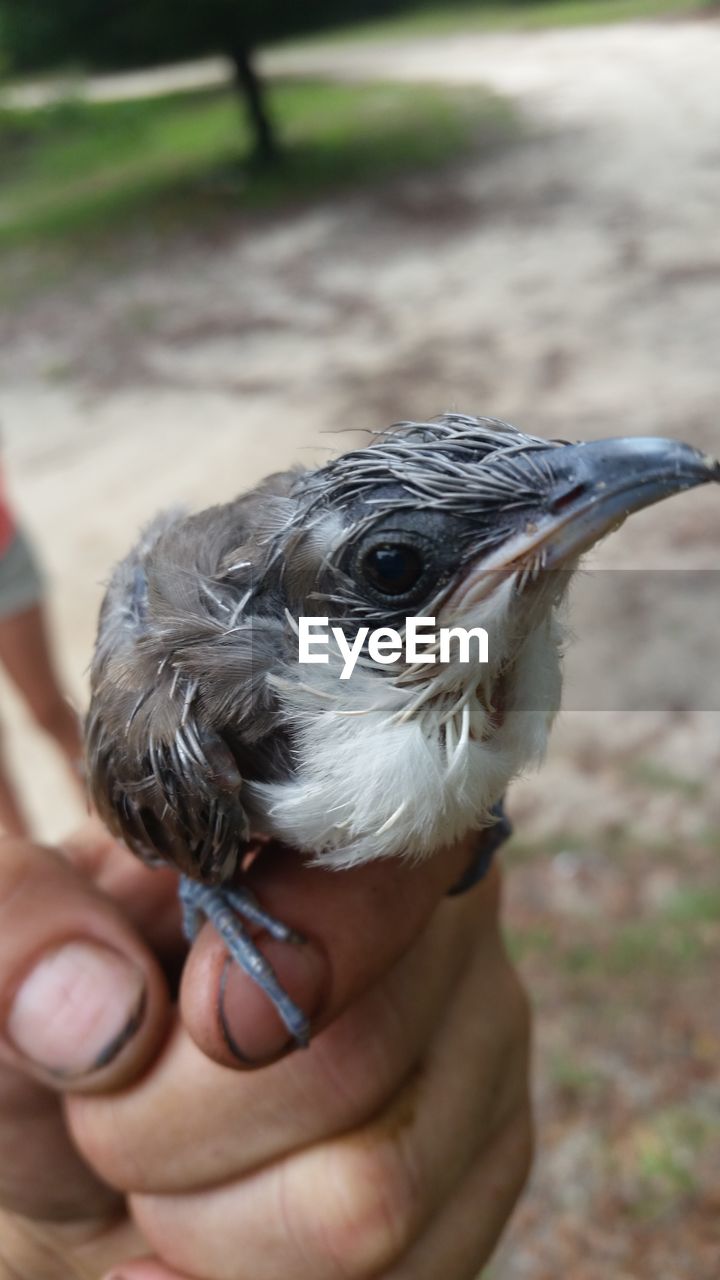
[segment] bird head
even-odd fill
[[[561,692],[562,609],[568,582],[583,552],[633,512],[683,489],[720,478],[719,464],[688,446],[671,440],[632,438],[569,444],[528,436],[501,422],[451,415],[430,423],[401,425],[318,469],[275,476],[241,499],[193,517],[175,517],[156,525],[114,575],[101,618],[88,729],[90,775],[99,809],[139,853],[156,853],[206,880],[231,876],[250,830],[266,832],[335,867],[386,856],[425,856],[486,823],[511,778],[542,755]],[[379,661],[371,653],[370,634],[389,627],[405,639],[412,618],[433,619],[435,631],[417,662],[404,651]],[[326,619],[326,661],[301,662],[298,637],[303,618]],[[442,650],[441,631],[456,628],[486,634],[486,662],[457,642]],[[347,677],[347,647],[355,657]]]

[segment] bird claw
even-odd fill
[[[228,889],[224,891],[227,902],[231,905],[238,914],[249,922],[260,926],[275,939],[294,944],[301,944],[305,942],[305,938],[299,933],[265,911],[260,905],[256,897],[250,889]]]
[[[267,996],[298,1045],[306,1047],[311,1036],[307,1017],[282,988],[273,969],[248,933],[245,923],[261,927],[273,938],[293,944],[305,942],[301,935],[264,911],[251,891],[243,888],[209,887],[181,875],[179,893],[183,914],[183,929],[189,941],[194,941],[204,919],[211,923],[222,939],[231,957]]]

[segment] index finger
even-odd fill
[[[187,944],[183,936],[177,890],[178,880],[177,873],[169,867],[149,867],[109,832],[97,818],[91,818],[63,841],[60,850],[73,867],[122,910],[123,915],[162,961],[172,960],[174,968],[187,952]]]
[[[393,860],[371,863],[339,872],[303,863],[296,852],[281,848],[254,864],[247,879],[265,909],[308,940],[298,947],[264,936],[258,943],[286,991],[311,1019],[313,1034],[317,1034],[389,970],[417,938],[439,902],[463,875],[478,837],[474,835],[422,864]],[[181,1012],[187,1029],[201,1049],[217,1062],[237,1067],[264,1064],[295,1047],[274,1008],[256,984],[229,958],[216,932],[206,926],[186,963],[181,992]]]

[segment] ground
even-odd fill
[[[0,321],[3,432],[14,489],[46,562],[64,672],[80,704],[102,581],[141,523],[162,505],[220,500],[290,460],[308,461],[346,444],[352,432],[447,409],[494,414],[533,431],[568,438],[641,433],[674,435],[719,452],[720,196],[719,21],[707,20],[524,34],[319,46],[274,54],[274,68],[289,73],[484,84],[513,100],[520,127],[480,141],[470,157],[375,188],[162,237],[150,230],[67,273],[46,258],[47,282],[5,305]],[[568,702],[542,773],[517,784],[509,801],[518,839],[506,855],[508,931],[536,1005],[539,1154],[532,1184],[491,1273],[493,1280],[679,1280],[715,1280],[718,1273],[719,1117],[717,979],[720,912],[716,883],[720,825],[720,695],[712,683],[719,619],[713,600],[720,522],[718,493],[702,489],[638,516],[596,552],[591,573],[577,592]],[[73,816],[59,771],[13,704],[10,724],[17,764],[43,836],[59,836]],[[669,660],[651,646],[638,657],[637,599],[651,579],[675,600],[680,619]],[[708,571],[688,603],[677,595],[690,569]],[[617,685],[595,689],[596,663],[618,672]],[[632,704],[641,675],[650,681],[644,711]],[[598,649],[597,600],[612,620]],[[673,691],[685,671],[692,709]]]

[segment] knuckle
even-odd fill
[[[322,1245],[334,1260],[338,1275],[351,1280],[361,1280],[379,1273],[399,1259],[412,1241],[418,1214],[418,1193],[407,1163],[395,1142],[365,1139],[333,1153],[327,1173],[328,1193],[322,1205],[319,1233]]]
[[[40,897],[56,893],[54,880],[58,870],[64,873],[64,863],[55,850],[23,839],[0,836],[0,909],[9,919],[15,919],[22,914],[22,910],[28,902],[35,905]],[[52,888],[48,889],[48,880],[53,880]]]
[[[72,1094],[65,1099],[65,1119],[74,1144],[84,1158],[96,1171],[109,1180],[105,1159],[104,1124],[103,1125],[104,1112],[100,1103],[92,1095]]]
[[[526,1116],[529,1126],[532,1122],[529,1092],[529,1079],[533,1047],[532,1009],[526,991],[515,974],[505,997],[506,1024],[498,1039],[500,1059],[504,1064],[501,1080],[498,1087],[497,1106],[501,1118],[522,1118]]]
[[[535,1151],[535,1137],[531,1109],[529,1103],[516,1118],[514,1123],[510,1124],[504,1137],[504,1154],[511,1203],[515,1203],[526,1185],[532,1170]]]
[[[408,1069],[408,1044],[398,1032],[396,1013],[387,1006],[373,1003],[366,1009],[358,1010],[356,1020],[357,1033],[345,1041],[335,1039],[331,1044],[325,1044],[322,1039],[316,1041],[317,1067],[321,1080],[325,1105],[332,1101],[337,1134],[355,1130],[384,1107],[387,1098],[395,1093]]]
[[[535,1134],[532,1111],[528,1097],[523,1106],[508,1127],[508,1141],[518,1182],[520,1186],[524,1185],[532,1166],[535,1152]]]
[[[533,1168],[535,1157],[535,1134],[532,1125],[528,1124],[524,1135],[522,1153],[519,1170],[519,1182],[518,1195],[526,1185],[530,1177]]]
[[[142,1150],[133,1126],[129,1124],[122,1107],[113,1098],[76,1094],[66,1096],[65,1105],[66,1122],[74,1144],[86,1162],[94,1172],[113,1188],[122,1192],[145,1190],[150,1180],[139,1154]]]
[[[33,848],[24,840],[2,837],[0,841],[0,910],[12,905],[17,895],[22,893],[31,880],[31,866],[29,855]]]
[[[516,973],[514,978],[511,1007],[514,1012],[514,1018],[517,1031],[518,1041],[528,1056],[530,1052],[532,1039],[532,1006],[528,993]]]
[[[532,1005],[526,989],[516,969],[508,962],[503,985],[503,997],[502,1001],[504,1032],[508,1047],[514,1050],[520,1060],[527,1062],[532,1049],[533,1013]]]

